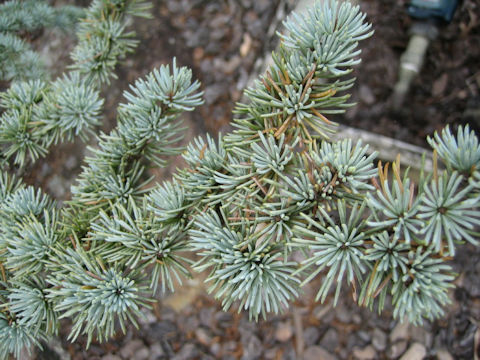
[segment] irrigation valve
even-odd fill
[[[411,83],[421,69],[429,43],[437,37],[440,25],[449,23],[451,20],[458,4],[458,0],[411,0],[408,9],[408,13],[412,18],[416,20],[410,28],[410,39],[406,51],[401,55],[398,80],[394,88],[393,99],[393,109],[398,110],[402,105]]]

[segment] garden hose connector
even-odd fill
[[[413,80],[421,70],[424,60],[430,41],[434,40],[438,33],[437,27],[434,24],[421,22],[422,23],[415,23],[410,30],[411,36],[406,50],[402,55],[400,59],[400,66],[398,80],[394,88],[393,97],[393,107],[396,111],[402,106],[403,102]]]

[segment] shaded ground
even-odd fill
[[[388,308],[381,317],[364,309],[357,308],[348,292],[344,292],[339,305],[333,309],[329,298],[323,306],[312,301],[319,284],[311,284],[290,312],[255,323],[248,321],[248,315],[221,311],[219,304],[206,295],[198,284],[187,284],[179,296],[167,299],[146,316],[138,330],[129,328],[126,336],[120,336],[106,344],[94,344],[86,351],[83,338],[72,344],[64,341],[61,347],[74,359],[291,359],[298,359],[303,352],[304,359],[394,359],[403,355],[408,359],[414,359],[406,351],[411,348],[419,353],[424,350],[427,358],[473,359],[474,336],[480,337],[477,324],[480,319],[480,250],[464,245],[453,264],[459,275],[456,291],[452,293],[452,304],[447,310],[445,318],[420,328],[407,328],[392,320]],[[179,64],[192,67],[196,78],[202,81],[206,104],[185,119],[189,129],[187,140],[198,134],[227,127],[232,109],[255,66],[256,61],[273,47],[271,25],[294,5],[294,1],[268,0],[209,1],[203,0],[164,0],[153,11],[154,19],[137,21],[135,27],[141,40],[138,50],[117,70],[118,78],[103,93],[106,100],[104,132],[115,125],[115,109],[129,83],[175,56]],[[396,115],[389,110],[388,100],[395,82],[399,57],[408,42],[407,30],[411,22],[404,11],[404,1],[363,0],[362,7],[376,30],[374,37],[363,43],[362,64],[356,68],[357,83],[352,96],[360,104],[337,121],[421,145],[425,145],[424,137],[447,124],[461,124],[469,121],[477,130],[480,125],[480,25],[480,6],[475,0],[465,0],[452,23],[442,30],[438,39],[431,47],[421,75],[414,83],[402,112]],[[65,199],[69,197],[68,187],[79,172],[84,151],[83,144],[58,145],[44,161],[40,161],[27,176],[27,182],[40,186],[56,198]],[[66,321],[61,328],[61,338],[66,339],[69,325]],[[193,292],[184,289],[197,286]],[[51,353],[43,359],[55,358]],[[168,176],[169,169],[162,174]]]
[[[480,6],[478,2],[470,0],[463,1],[456,13],[453,21],[449,25],[441,27],[438,38],[430,45],[421,73],[415,80],[400,112],[396,113],[389,110],[389,98],[396,82],[400,56],[405,49],[408,41],[408,30],[412,22],[405,12],[405,0],[393,1],[361,0],[361,7],[367,14],[367,18],[373,25],[375,35],[361,44],[363,61],[356,70],[357,84],[353,92],[353,97],[359,104],[348,112],[345,120],[347,124],[419,145],[425,147],[425,137],[449,124],[455,125],[468,123],[478,131],[480,127],[480,49]]]

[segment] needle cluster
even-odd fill
[[[149,17],[150,3],[134,0],[95,0],[87,10],[69,6],[53,8],[42,1],[27,0],[23,2],[12,0],[0,5],[0,80],[12,82],[11,87],[0,95],[0,160],[22,167],[46,155],[50,146],[63,141],[72,141],[77,137],[85,141],[92,135],[96,126],[100,125],[100,120],[103,102],[99,95],[100,86],[108,83],[110,78],[115,77],[114,70],[119,61],[135,48],[137,42],[132,31],[127,30],[128,19],[133,16]],[[70,56],[74,62],[70,66],[70,70],[51,82],[38,54],[32,51],[29,44],[20,37],[20,33],[37,31],[42,28],[56,26],[75,31],[78,41]]]

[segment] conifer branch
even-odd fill
[[[279,51],[273,54],[274,62],[253,88],[246,90],[250,103],[237,105],[232,134],[195,138],[182,154],[187,166],[174,172],[173,179],[152,187],[146,170],[149,165],[165,166],[167,157],[181,152],[175,144],[181,136],[179,116],[202,103],[200,86],[188,68],[164,65],[133,84],[125,95],[127,102],[118,106],[118,126],[108,134],[99,134],[96,147],[91,147],[67,206],[59,210],[49,197],[1,172],[0,185],[0,358],[19,354],[23,347],[37,344],[57,331],[59,318],[72,318],[71,341],[85,334],[88,344],[95,338],[104,341],[142,316],[142,307],[149,307],[157,291],[173,291],[190,272],[188,251],[196,254],[193,271],[208,271],[208,291],[221,301],[225,311],[236,304],[253,318],[284,310],[313,279],[322,278],[316,297],[321,303],[331,296],[336,303],[344,283],[351,287],[353,298],[359,305],[382,310],[388,300],[393,304],[393,316],[416,324],[442,317],[455,276],[449,263],[458,245],[467,241],[478,246],[480,219],[480,147],[477,135],[467,127],[459,127],[455,136],[448,128],[428,140],[434,152],[434,170],[423,169],[417,183],[400,167],[400,155],[394,163],[374,166],[378,154],[352,139],[328,140],[336,125],[326,115],[344,111],[354,79],[347,77],[358,60],[357,42],[372,34],[358,7],[332,1],[319,2],[307,13],[289,18]],[[50,144],[84,134],[97,123],[101,105],[96,84],[108,81],[116,60],[134,47],[122,24],[128,14],[144,16],[148,5],[139,1],[94,1],[86,14],[93,24],[91,30],[81,24],[82,39],[76,51],[85,55],[86,63],[76,63],[77,71],[51,83],[39,80],[15,84],[1,96],[2,114],[0,140],[4,145],[4,155],[20,165],[45,153]],[[108,32],[115,34],[110,44],[102,38]],[[90,57],[101,48],[99,57]],[[83,108],[81,117],[74,111]]]

